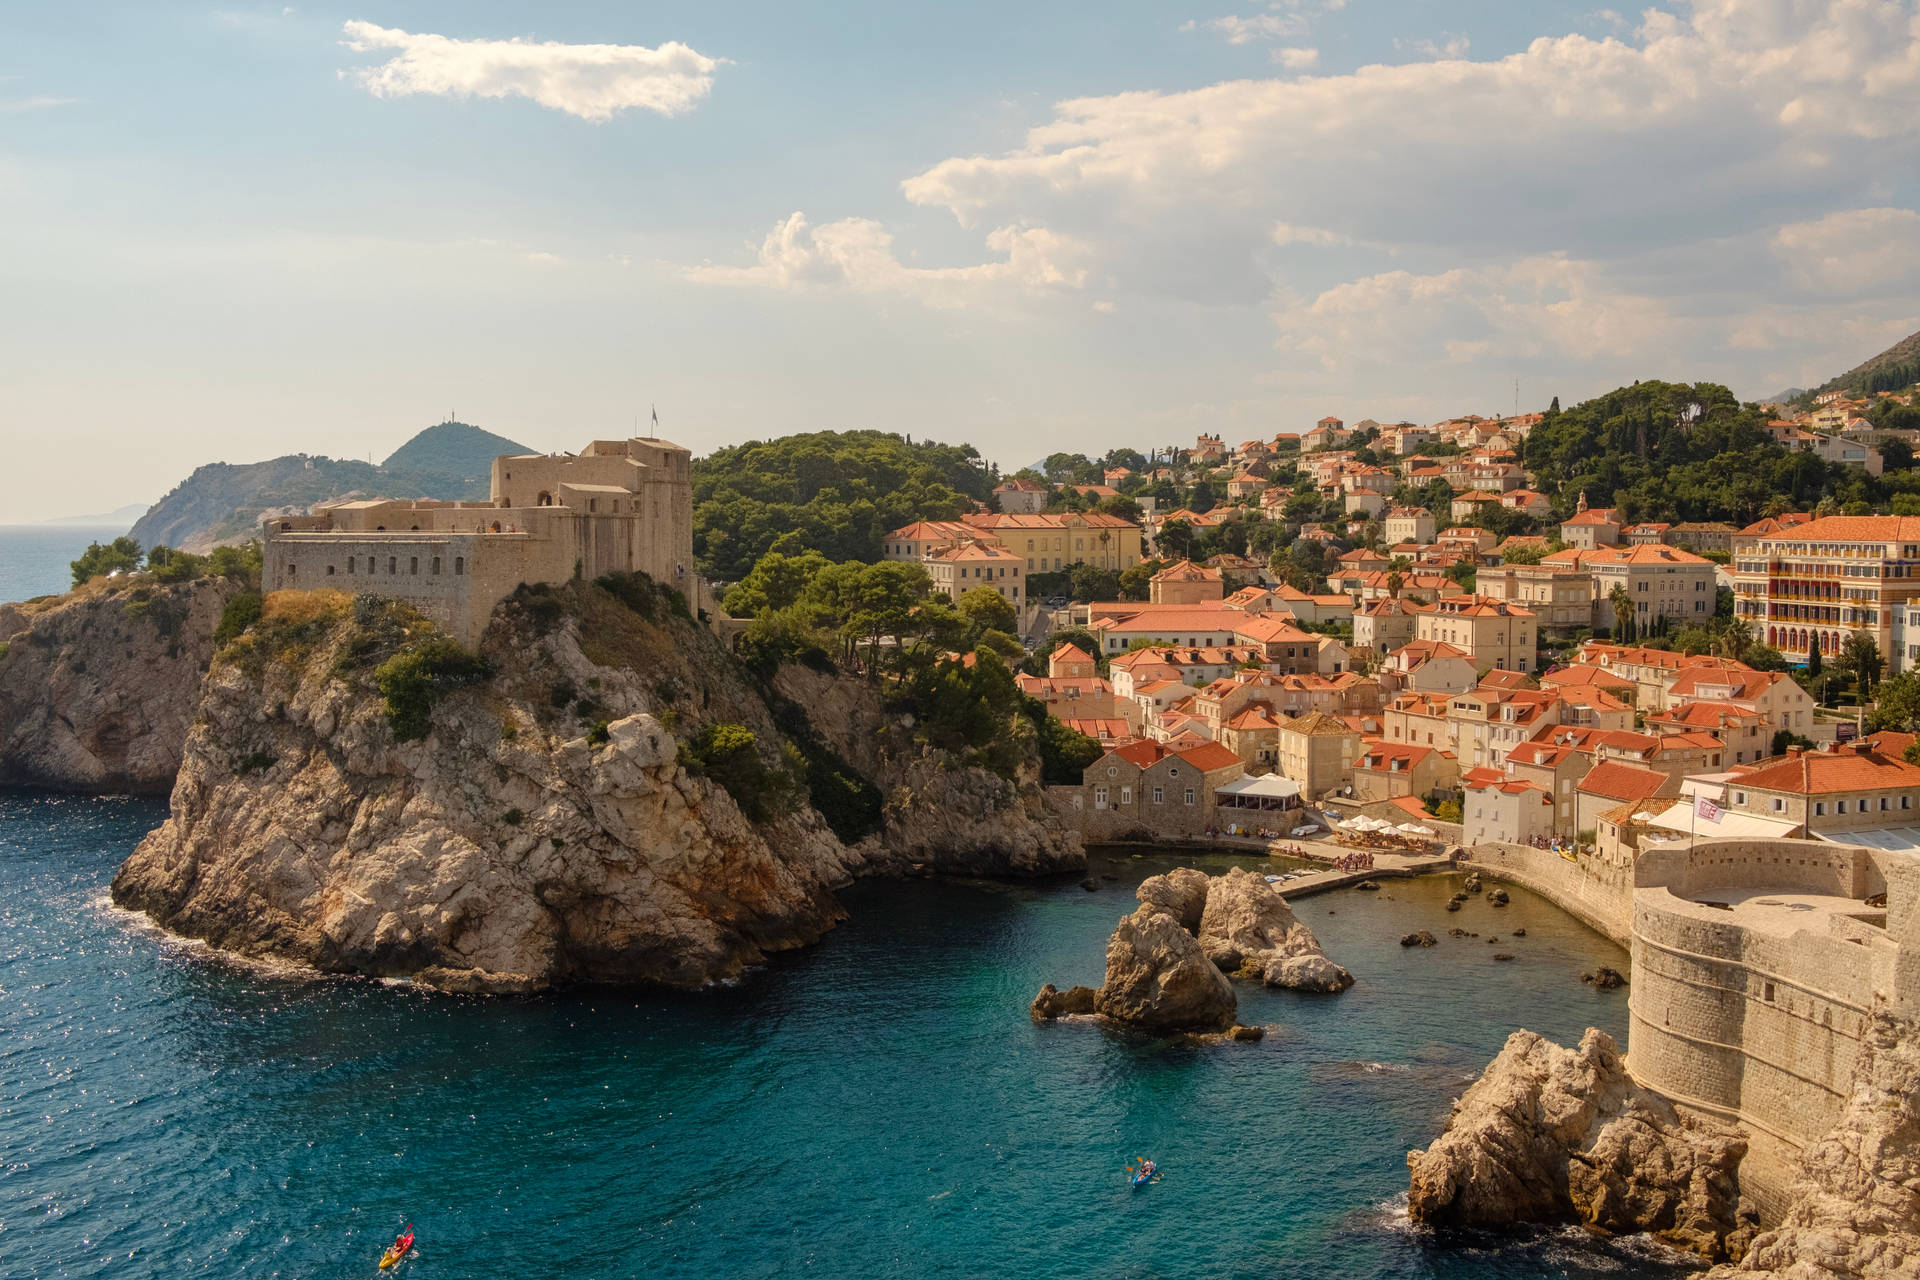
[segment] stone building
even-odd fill
[[[1277,772],[1301,785],[1304,794],[1310,802],[1347,786],[1351,779],[1352,763],[1358,754],[1360,735],[1343,721],[1322,713],[1309,714],[1283,722],[1277,736]]]
[[[1223,576],[1220,571],[1196,565],[1189,560],[1182,560],[1161,570],[1152,577],[1149,586],[1151,603],[1157,605],[1203,605],[1220,601],[1224,598]]]
[[[489,502],[361,500],[324,506],[310,515],[271,517],[263,523],[263,585],[265,590],[325,588],[373,593],[405,600],[463,644],[476,642],[496,604],[523,583],[552,583],[619,572],[642,572],[698,602],[699,586],[693,567],[690,450],[660,439],[639,438],[591,441],[579,454],[509,455],[494,460]]]
[[[1535,616],[1530,609],[1505,601],[1472,596],[1442,598],[1416,616],[1416,635],[1418,639],[1445,643],[1465,652],[1478,671],[1497,669],[1527,672],[1534,670],[1536,645]]]

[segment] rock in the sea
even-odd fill
[[[1074,1014],[1090,1014],[1095,1011],[1096,995],[1095,990],[1080,984],[1061,992],[1052,982],[1043,986],[1030,1007],[1031,1016],[1036,1020],[1049,1021]]]
[[[1144,904],[1120,922],[1107,944],[1105,978],[1096,994],[1095,1011],[1114,1021],[1154,1032],[1195,1031],[1222,1031],[1233,1025],[1237,1004],[1231,985],[1177,918],[1153,904]]]
[[[1497,887],[1487,891],[1485,898],[1493,907],[1506,907],[1509,902],[1509,896],[1504,889]]]
[[[1589,1028],[1577,1049],[1564,1049],[1529,1031],[1516,1031],[1482,1077],[1456,1103],[1444,1132],[1426,1151],[1409,1153],[1409,1214],[1415,1222],[1444,1227],[1482,1227],[1575,1220],[1612,1233],[1652,1232],[1671,1243],[1717,1260],[1728,1256],[1728,1239],[1743,1226],[1735,1172],[1747,1146],[1744,1135],[1724,1126],[1678,1112],[1668,1101],[1634,1084],[1611,1036]]]
[[[1602,966],[1595,971],[1581,974],[1581,981],[1598,989],[1614,989],[1626,984],[1626,978],[1610,967]]]
[[[1263,1039],[1266,1033],[1264,1027],[1256,1025],[1252,1026],[1236,1024],[1229,1029],[1228,1034],[1232,1040],[1242,1042],[1255,1042]]]
[[[1469,896],[1479,893],[1482,887],[1481,874],[1477,871],[1472,871],[1467,874],[1462,886],[1462,892]]]
[[[1203,915],[1208,899],[1211,877],[1196,869],[1182,867],[1146,879],[1140,884],[1136,895],[1139,902],[1159,909],[1174,917],[1188,933],[1199,934]]]
[[[1352,974],[1328,959],[1310,929],[1298,920],[1281,895],[1260,876],[1236,867],[1209,881],[1198,933],[1200,945],[1211,961],[1228,972],[1257,969],[1266,985],[1335,993],[1353,984]]]
[[[1400,940],[1401,947],[1416,947],[1429,948],[1437,945],[1437,940],[1431,932],[1424,930],[1420,930],[1403,936]]]
[[[1514,938],[1524,938],[1527,934],[1527,930],[1523,927],[1512,930],[1510,936]]]
[[[1356,891],[1367,892],[1376,892],[1380,891],[1381,886],[1376,882],[1372,880],[1363,880],[1353,887]]]
[[[1516,958],[1513,953],[1496,953],[1493,958],[1496,961],[1510,961]]]

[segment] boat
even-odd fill
[[[1136,1190],[1143,1186],[1159,1180],[1161,1175],[1156,1162],[1146,1158],[1139,1158],[1137,1163],[1130,1165],[1127,1170],[1132,1188]]]
[[[379,1265],[382,1270],[393,1268],[412,1248],[415,1238],[414,1231],[410,1223],[406,1229],[385,1252],[380,1259]]]

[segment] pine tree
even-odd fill
[[[1819,632],[1814,632],[1810,641],[1806,669],[1807,676],[1810,681],[1819,677],[1823,668],[1821,652]]]

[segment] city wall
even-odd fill
[[[1633,885],[1632,870],[1585,857],[1572,862],[1552,850],[1505,842],[1477,844],[1468,850],[1469,862],[1485,876],[1523,886],[1557,905],[1625,948],[1631,945]]]
[[[1877,1000],[1908,1003],[1916,887],[1914,867],[1898,856],[1813,841],[1701,841],[1643,852],[1637,865],[1633,912],[1628,1062],[1635,1079],[1680,1104],[1737,1124],[1749,1133],[1750,1151],[1740,1170],[1741,1187],[1771,1223],[1784,1208],[1801,1150],[1833,1127],[1852,1088],[1856,1060]],[[1860,906],[1829,909],[1739,905],[1757,892],[1818,896]],[[1862,899],[1886,891],[1893,909],[1867,908]],[[1716,906],[1718,893],[1735,906]]]

